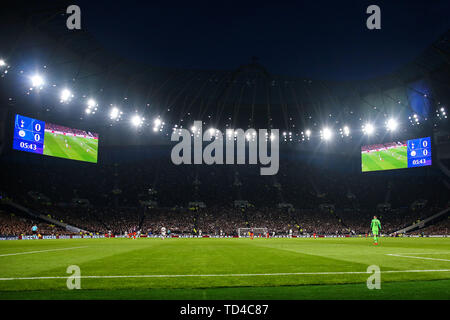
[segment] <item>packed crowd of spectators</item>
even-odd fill
[[[450,235],[450,217],[447,217],[447,218],[440,221],[427,227],[411,232],[411,234],[418,235]]]
[[[370,145],[366,145],[361,147],[361,151],[363,152],[386,149],[391,147],[406,146],[406,141],[401,141],[403,142],[393,142],[381,144]]]
[[[0,236],[9,236],[30,235],[32,232],[32,227],[37,226],[39,233],[47,235],[66,234],[67,232],[66,230],[54,225],[49,224],[41,221],[34,220],[29,217],[22,215],[18,215],[14,213],[10,213],[0,210]]]
[[[79,136],[88,136],[98,138],[98,134],[89,132],[83,130],[75,129],[63,126],[50,123],[46,123],[46,127],[45,129],[49,130],[56,131],[60,132],[73,134]]]
[[[383,231],[390,232],[424,218],[449,205],[447,187],[442,181],[442,174],[432,168],[371,173],[361,174],[359,161],[345,161],[337,156],[329,161],[323,157],[312,159],[287,158],[281,161],[277,176],[260,176],[259,167],[246,165],[234,166],[175,166],[165,158],[157,157],[140,160],[132,159],[128,161],[99,163],[95,165],[76,161],[70,162],[52,159],[33,158],[36,163],[14,161],[1,163],[0,181],[9,183],[0,185],[1,189],[16,202],[39,213],[90,232],[124,234],[138,229],[145,233],[159,233],[162,225],[175,233],[197,233],[201,230],[203,234],[236,234],[239,228],[265,228],[279,234],[287,234],[292,228],[293,234],[363,234],[369,231],[370,221],[375,214],[381,219]],[[244,209],[233,207],[233,200],[246,200],[252,205]],[[412,209],[411,204],[418,199],[425,199],[427,204],[424,209]],[[206,208],[192,210],[188,205],[192,200],[206,203]],[[388,202],[391,209],[381,212],[376,206]],[[293,209],[277,209],[279,203],[290,203]],[[333,209],[322,209],[321,205],[330,205]],[[154,202],[152,206],[142,204],[146,201]]]
[[[403,227],[419,222],[440,210],[439,208],[427,208],[416,210],[409,209],[399,210],[389,210],[385,212],[369,211],[337,211],[325,209],[296,209],[257,207],[240,208],[216,206],[204,208],[166,208],[128,207],[110,208],[78,207],[38,206],[34,205],[34,209],[53,218],[79,228],[89,233],[124,235],[138,230],[145,234],[160,234],[161,228],[165,227],[171,234],[206,235],[238,235],[238,228],[266,228],[271,234],[282,235],[311,235],[315,234],[338,235],[349,235],[366,234],[370,232],[370,222],[375,214],[382,221],[382,232],[386,234],[392,233]],[[33,223],[28,219],[2,215],[1,225],[6,226],[15,233],[29,233]],[[47,224],[41,222],[39,229],[41,233],[55,234],[56,227],[48,228]],[[447,234],[445,226],[437,228],[430,227],[423,230],[429,233],[443,232]],[[18,224],[16,229],[11,229],[14,224]]]

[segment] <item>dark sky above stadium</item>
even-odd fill
[[[82,28],[90,33],[109,50],[127,58],[152,65],[184,68],[221,69],[234,70],[240,65],[250,62],[253,56],[272,73],[326,79],[352,79],[365,78],[390,72],[411,61],[450,27],[450,2],[446,0],[416,1],[410,0],[382,1],[352,0],[330,1],[319,0],[309,1],[272,1],[266,3],[262,1],[137,1],[133,0],[99,1],[82,1],[73,2],[80,5],[82,13]],[[380,5],[382,29],[371,31],[366,28],[366,8],[372,4]]]

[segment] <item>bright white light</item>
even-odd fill
[[[394,119],[389,119],[387,122],[386,127],[387,125],[387,130],[390,131],[395,131],[398,127],[398,122]]]
[[[132,117],[131,122],[135,127],[136,125],[136,127],[141,125],[142,124],[142,120],[140,116],[138,115],[136,115]]]
[[[32,87],[41,87],[44,83],[44,79],[39,75],[35,75],[31,77]]]
[[[85,111],[86,114],[90,114],[91,113],[91,109],[90,108],[86,108]]]
[[[154,123],[155,127],[159,127],[161,124],[161,120],[158,118],[157,117],[154,121]]]
[[[119,109],[115,107],[114,106],[111,110],[110,114],[110,118],[114,120],[118,118],[120,113]]]
[[[322,136],[324,140],[330,140],[332,136],[332,131],[328,128],[324,128],[322,131]]]
[[[372,135],[370,134],[374,133],[375,129],[373,125],[369,123],[367,123],[364,127],[364,132],[369,135]]]
[[[66,89],[63,89],[61,93],[60,99],[61,97],[61,102],[66,102],[70,100],[73,96],[70,90]]]
[[[195,132],[197,129],[195,126],[192,126],[191,129],[191,131]]]
[[[88,107],[91,108],[95,106],[96,106],[96,101],[92,99],[89,99],[87,103]]]
[[[308,131],[307,129],[305,133],[308,138],[310,137],[311,133],[311,132],[308,128]]]
[[[0,59],[0,66],[2,67],[6,65],[6,62],[2,59]]]
[[[211,135],[214,134],[215,130],[214,128],[210,128],[209,130]]]
[[[344,126],[343,131],[346,136],[348,136],[350,134],[350,130],[348,126]]]

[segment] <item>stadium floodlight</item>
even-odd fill
[[[120,111],[117,107],[113,107],[110,112],[110,117],[112,120],[116,120],[119,116],[120,115]]]
[[[61,92],[60,98],[62,103],[70,101],[70,100],[73,96],[70,90],[66,89],[63,89]]]
[[[374,133],[375,131],[375,129],[373,125],[369,123],[367,123],[363,128],[364,133],[368,135],[370,135]]]
[[[198,129],[194,126],[192,126],[191,129],[192,132],[194,132]]]
[[[97,104],[95,100],[93,99],[89,99],[87,102],[88,108],[91,108],[96,106]]]
[[[39,75],[35,75],[30,78],[32,85],[32,87],[37,88],[35,87],[40,87],[44,85],[44,79]]]
[[[86,114],[91,114],[92,110],[90,108],[86,108],[85,111]]]
[[[162,122],[161,119],[157,118],[154,120],[154,123],[155,127],[159,127],[160,126]]]
[[[0,67],[2,67],[6,65],[6,62],[2,59],[0,59]]]
[[[394,118],[393,120],[392,118],[387,121],[386,126],[388,131],[395,131],[398,127],[398,123]]]
[[[159,131],[163,131],[162,130],[164,123],[160,118],[155,118],[154,123],[153,131],[155,132]]]
[[[332,137],[332,131],[328,128],[324,128],[321,133],[322,133],[322,138],[325,140],[330,140]]]
[[[142,118],[138,115],[136,115],[131,118],[131,123],[136,127],[140,126],[142,123]]]
[[[306,136],[309,138],[311,134],[311,132],[309,129],[305,131]]]
[[[345,136],[349,136],[350,132],[350,130],[348,126],[344,126],[343,131]]]

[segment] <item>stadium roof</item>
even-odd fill
[[[84,97],[95,97],[100,106],[119,105],[123,111],[137,112],[149,118],[160,115],[169,124],[187,125],[194,120],[205,120],[208,125],[238,127],[273,127],[288,130],[316,126],[328,123],[358,122],[368,118],[376,119],[389,117],[392,113],[407,118],[412,112],[410,92],[420,95],[433,104],[442,103],[449,104],[450,64],[449,30],[413,62],[388,75],[366,80],[350,81],[331,81],[323,79],[311,79],[273,74],[254,58],[233,70],[211,70],[183,69],[148,66],[121,58],[103,48],[88,32],[82,30],[69,34],[59,26],[65,24],[67,1],[56,1],[37,11],[27,8],[19,21],[16,16],[9,21],[2,21],[18,32],[1,32],[0,43],[9,43],[11,50],[5,54],[9,64],[17,70],[45,70],[46,76],[59,85],[65,84],[74,91],[83,93]],[[45,117],[57,121],[64,115],[64,123],[69,125],[82,119],[89,122],[85,125],[97,128],[103,124],[93,119],[83,119],[83,107],[70,109],[64,113],[50,112]],[[42,97],[39,101],[48,112],[58,109],[55,103]]]

